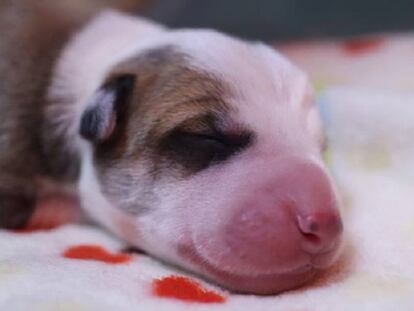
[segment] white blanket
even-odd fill
[[[285,45],[282,49],[309,72],[318,89],[318,99],[324,119],[329,143],[326,159],[339,185],[344,202],[343,213],[346,231],[346,245],[340,262],[321,278],[304,288],[275,296],[261,297],[232,294],[142,254],[121,254],[124,244],[100,229],[78,225],[67,225],[54,230],[22,233],[0,231],[0,310],[71,310],[75,311],[94,310],[251,310],[294,311],[387,310],[414,311],[414,92],[414,46],[414,40],[409,36],[399,36],[388,39]],[[167,278],[173,276],[183,276],[200,283],[204,289],[193,289],[194,285],[181,278]],[[170,284],[176,287],[172,289],[165,288]]]

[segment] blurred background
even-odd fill
[[[172,26],[185,27],[211,27],[247,38],[270,40],[280,40],[305,38],[347,36],[351,35],[378,32],[414,29],[414,0],[408,0],[272,0],[165,0],[160,0],[153,3],[152,7],[148,8],[147,15]]]
[[[340,37],[359,34],[408,30],[414,29],[414,0],[260,0],[132,0],[0,0],[0,2],[11,1],[25,2],[30,5],[42,3],[69,14],[82,15],[95,12],[97,8],[108,6],[115,7],[146,16],[173,27],[206,27],[213,28],[246,38],[277,41],[310,38]]]

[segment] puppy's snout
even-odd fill
[[[342,233],[342,224],[333,187],[327,175],[319,166],[308,161],[290,160],[269,180],[265,181],[256,189],[252,189],[251,197],[242,203],[227,226],[225,236],[226,244],[245,265],[264,271],[274,269],[289,270],[302,265],[306,265],[306,260],[335,251],[338,248]]]

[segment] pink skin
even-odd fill
[[[273,293],[297,287],[305,283],[315,276],[318,272],[332,265],[337,256],[342,234],[342,224],[333,187],[329,178],[320,166],[308,160],[295,157],[280,159],[273,173],[264,168],[261,178],[253,182],[245,182],[244,190],[228,189],[229,194],[234,190],[240,194],[234,201],[224,203],[233,206],[227,214],[218,216],[212,212],[200,215],[205,226],[201,228],[194,227],[191,240],[179,246],[179,253],[188,260],[211,279],[236,291],[263,294]],[[245,180],[254,175],[247,167],[246,176],[239,176],[240,180]],[[261,172],[257,164],[255,176]],[[222,184],[219,180],[215,184]]]
[[[78,223],[84,220],[84,216],[79,207],[79,203],[76,197],[55,194],[54,195],[50,195],[40,198],[36,203],[35,210],[26,227],[33,230],[52,229],[68,223]]]

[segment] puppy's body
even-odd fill
[[[30,7],[23,2],[3,1],[0,5],[0,68],[2,75],[0,82],[0,151],[0,226],[13,227],[21,226],[26,221],[34,206],[38,195],[38,178],[49,174],[49,170],[53,165],[42,149],[42,125],[45,121],[43,115],[43,109],[47,103],[46,96],[48,86],[51,78],[53,65],[72,30],[76,28],[78,23],[69,21],[43,9]],[[54,162],[58,157],[51,157]],[[69,173],[73,179],[74,173]]]
[[[80,167],[79,152],[75,147],[69,147],[74,142],[62,140],[63,136],[53,130],[55,120],[46,117],[47,106],[52,104],[47,95],[55,65],[66,43],[91,17],[100,8],[111,3],[112,1],[92,3],[72,3],[68,6],[64,1],[44,1],[40,2],[7,0],[0,3],[0,68],[2,75],[0,82],[0,202],[0,227],[14,228],[22,226],[31,214],[37,203],[44,197],[57,194],[73,195],[73,186],[77,181]],[[111,5],[122,7],[141,7],[143,1],[129,1],[125,0]]]
[[[94,19],[62,45],[66,35],[72,32],[75,26],[65,27],[56,49],[46,49],[47,64],[37,63],[45,73],[38,86],[23,99],[8,101],[30,116],[29,121],[11,118],[14,108],[7,113],[14,127],[5,129],[0,133],[9,139],[21,132],[25,164],[4,175],[27,182],[30,203],[38,190],[35,180],[53,180],[57,185],[78,184],[82,205],[92,218],[132,244],[156,256],[189,269],[234,290],[257,293],[273,293],[300,285],[331,264],[337,255],[340,243],[341,226],[335,192],[320,158],[321,136],[318,114],[310,102],[310,91],[305,75],[282,57],[264,45],[248,43],[208,30],[169,30],[148,21],[107,11]],[[7,152],[1,163],[7,167],[11,158],[23,158],[17,148]],[[10,209],[7,204],[0,205],[9,214],[25,204],[18,202]],[[21,76],[26,77],[40,70],[35,66]],[[13,192],[3,190],[6,196]],[[0,109],[7,107],[7,101]]]

